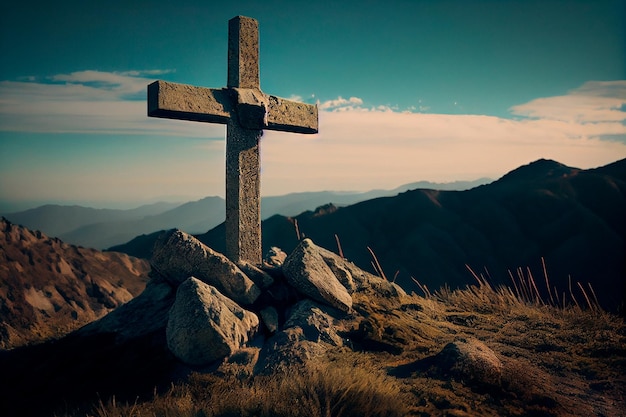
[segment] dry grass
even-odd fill
[[[427,298],[433,297],[445,303],[451,303],[468,310],[490,313],[499,313],[531,306],[541,308],[551,307],[562,312],[568,312],[576,314],[584,311],[593,313],[592,316],[602,316],[608,314],[600,305],[590,283],[587,291],[580,282],[576,282],[578,295],[583,298],[585,302],[579,302],[570,280],[567,294],[564,290],[560,295],[556,287],[550,285],[543,258],[542,259],[545,285],[545,289],[540,290],[530,269],[518,268],[514,274],[509,271],[512,286],[501,285],[497,287],[493,286],[484,274],[478,274],[470,267],[466,265],[468,270],[477,282],[479,286],[468,286],[464,289],[452,291],[447,287],[443,287],[432,295],[425,286],[415,281]]]
[[[172,386],[167,393],[155,396],[151,402],[139,404],[119,404],[113,399],[106,402],[100,401],[88,415],[95,417],[137,417],[150,416],[185,417],[276,416],[311,417],[402,416],[407,414],[406,395],[401,392],[400,385],[382,372],[344,366],[336,364],[306,371],[293,369],[284,374],[257,377],[241,380],[233,376],[217,376],[209,374],[192,374],[186,383]]]
[[[277,416],[312,417],[460,415],[484,416],[543,415],[596,415],[619,416],[626,393],[626,326],[623,319],[602,310],[595,300],[592,289],[577,285],[558,295],[556,289],[551,289],[544,267],[544,277],[538,282],[528,269],[514,271],[510,286],[493,287],[486,277],[469,269],[477,283],[455,291],[445,287],[432,293],[422,284],[423,298],[414,294],[397,301],[371,290],[353,294],[354,305],[360,315],[357,321],[351,315],[336,324],[338,330],[351,330],[365,340],[353,340],[355,346],[338,348],[304,369],[293,367],[281,374],[249,376],[230,372],[195,373],[163,393],[156,393],[149,401],[121,404],[113,399],[98,402],[85,415],[93,417],[143,416],[184,417]],[[448,342],[469,337],[482,341],[496,353],[503,365],[501,386],[485,390],[448,377],[424,372],[420,364],[432,359]],[[368,349],[365,342],[372,340],[379,345],[398,347],[397,351]]]

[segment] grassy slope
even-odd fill
[[[481,416],[528,415],[617,416],[625,414],[626,380],[626,325],[622,319],[597,309],[582,309],[576,306],[557,308],[545,305],[541,300],[523,301],[508,289],[495,290],[484,284],[450,292],[444,289],[426,297],[412,295],[399,302],[384,298],[374,293],[354,294],[354,308],[361,313],[358,322],[350,315],[334,324],[347,335],[356,335],[353,348],[333,348],[324,356],[313,358],[307,368],[294,365],[286,374],[254,377],[251,372],[257,350],[249,347],[236,359],[222,364],[212,371],[193,372],[167,390],[146,401],[121,403],[109,398],[92,405],[87,414],[97,416],[236,416],[329,416],[472,415]],[[479,339],[494,351],[503,364],[502,381],[498,386],[476,383],[461,375],[446,374],[433,365],[433,359],[447,343],[460,339]]]

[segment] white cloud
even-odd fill
[[[626,81],[611,82],[589,82],[565,96],[542,98],[514,107],[515,114],[530,116],[522,119],[508,119],[491,116],[429,114],[392,112],[388,107],[364,109],[358,105],[360,99],[348,100],[340,98],[335,101],[344,110],[320,112],[320,131],[319,135],[298,137],[280,132],[268,132],[264,141],[264,188],[268,194],[277,194],[286,189],[355,189],[389,187],[422,179],[441,181],[487,177],[496,178],[516,167],[540,158],[550,158],[575,167],[588,168],[602,165],[626,157],[626,114],[623,110]],[[623,138],[621,142],[602,140],[602,138]]]
[[[224,137],[224,126],[152,118],[148,118],[145,98],[147,85],[155,79],[128,74],[148,75],[169,72],[164,70],[132,71],[125,73],[112,73],[96,71],[81,71],[68,74],[59,74],[47,78],[48,82],[0,81],[0,131],[23,131],[45,133],[84,133],[117,134],[168,135],[186,137]],[[141,100],[131,100],[130,97],[139,97]]]
[[[626,120],[626,113],[622,109],[626,101],[626,80],[605,82],[595,81],[587,82],[580,87],[571,91],[567,95],[534,99],[527,103],[512,107],[511,112],[516,115],[540,119],[557,120],[567,122],[583,124],[592,123],[605,123],[622,122]]]
[[[389,188],[419,180],[446,181],[484,177],[497,177],[518,166],[540,158],[551,158],[572,166],[587,168],[601,165],[626,157],[626,131],[624,105],[626,101],[626,81],[587,83],[564,96],[540,98],[511,108],[517,119],[475,115],[454,115],[402,112],[388,106],[364,107],[362,99],[355,97],[334,99],[318,103],[320,111],[320,132],[316,136],[267,131],[262,140],[263,194],[268,195],[296,191],[330,189],[358,190],[382,187]],[[134,94],[145,94],[146,87],[161,70],[118,73],[83,71],[52,76],[47,83],[29,80],[0,82],[0,130],[10,131],[126,134],[211,138],[224,138],[226,129],[221,125],[147,118],[145,100],[128,100]],[[214,179],[223,178],[223,168],[213,167],[205,174]],[[217,180],[220,189],[202,191],[203,195],[223,194],[223,181]],[[623,142],[600,140],[610,138],[624,138]],[[185,171],[183,159],[180,163],[180,171]]]
[[[360,109],[363,103],[362,99],[355,97],[350,97],[349,99],[345,99],[340,96],[336,99],[318,103],[319,110],[330,111],[346,111]]]
[[[584,168],[598,166],[626,157],[626,145],[616,142],[603,141],[597,138],[598,134],[607,134],[607,128],[598,133],[596,125],[588,125],[582,132],[579,125],[556,121],[534,120],[510,120],[488,116],[390,113],[353,111],[349,112],[320,112],[320,131],[319,135],[301,136],[279,132],[267,132],[263,140],[264,191],[269,194],[280,194],[282,190],[307,190],[334,189],[353,190],[391,187],[419,180],[448,181],[486,177],[496,178],[516,167],[540,158],[550,158],[569,165]],[[614,130],[608,131],[626,134],[625,126],[614,126]]]
[[[54,82],[64,82],[69,86],[82,86],[91,87],[97,90],[101,90],[112,93],[121,99],[125,95],[130,95],[139,93],[145,91],[145,87],[147,79],[140,76],[135,76],[122,73],[115,73],[87,70],[89,71],[81,71],[68,74],[59,74],[48,78]],[[98,96],[94,94],[94,99],[98,99]]]

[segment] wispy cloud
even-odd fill
[[[607,129],[595,133],[596,126],[588,126],[586,132],[578,130],[580,126],[558,121],[534,120],[513,120],[487,116],[461,115],[417,114],[354,111],[350,112],[320,112],[320,131],[319,135],[294,137],[291,133],[267,132],[263,144],[264,189],[268,193],[280,194],[280,190],[291,189],[309,190],[332,189],[357,190],[367,188],[387,188],[422,179],[441,181],[487,177],[496,178],[513,168],[540,158],[550,158],[575,167],[588,168],[602,165],[626,157],[626,146],[622,143],[599,140],[598,133],[606,134]],[[615,131],[626,134],[623,126]]]
[[[361,189],[364,183],[371,187],[388,187],[421,179],[450,181],[461,178],[498,177],[514,167],[542,158],[551,158],[572,166],[587,168],[598,166],[626,157],[625,81],[590,82],[564,96],[541,98],[512,108],[515,118],[503,118],[491,116],[428,114],[392,111],[388,108],[364,108],[358,98],[333,100],[322,107],[328,110],[320,113],[320,132],[317,136],[295,138],[291,135],[278,132],[268,132],[264,145],[264,187],[269,192],[315,184],[314,189],[337,189],[333,184],[341,183],[345,189]]]
[[[340,96],[336,99],[330,100],[318,103],[319,110],[330,111],[340,111],[361,110],[365,110],[361,107],[363,103],[362,99],[355,97],[350,97],[349,99],[345,99]]]
[[[626,80],[619,81],[591,81],[584,84],[580,87],[571,91],[567,95],[534,99],[527,103],[518,105],[511,108],[511,112],[516,115],[539,119],[556,120],[571,123],[585,124],[590,123],[603,123],[624,122],[626,118],[624,107],[626,103]]]
[[[562,96],[539,98],[510,108],[513,118],[473,115],[451,115],[422,113],[425,109],[414,108],[403,111],[386,106],[366,107],[359,97],[339,98],[320,102],[320,134],[310,136],[266,131],[262,144],[263,158],[264,192],[277,194],[285,190],[302,189],[316,190],[327,188],[361,189],[366,183],[368,187],[390,187],[420,179],[442,181],[500,175],[512,168],[539,158],[552,158],[567,164],[584,168],[601,165],[626,156],[626,81],[590,81]],[[148,118],[146,114],[145,92],[147,84],[170,70],[114,72],[81,71],[39,79],[35,78],[0,82],[0,130],[51,133],[68,132],[149,135],[208,138],[223,138],[225,128],[220,125]]]
[[[19,81],[0,81],[0,130],[45,133],[77,133],[163,135],[169,135],[187,137],[222,137],[224,130],[222,126],[158,119],[148,119],[146,115],[146,86],[155,80],[154,76],[172,72],[172,70],[131,71],[115,73],[88,70],[64,74],[59,74],[41,79],[32,77]]]

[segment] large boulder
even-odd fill
[[[407,296],[405,292],[399,285],[365,271],[358,267],[353,263],[334,253],[324,248],[317,246],[311,246],[311,250],[314,250],[324,261],[342,284],[347,289],[350,294],[363,289],[372,289],[378,292],[384,293],[387,297],[402,297]]]
[[[345,286],[341,283],[320,254],[320,248],[315,245],[310,239],[304,239],[286,259],[283,265],[283,272],[289,284],[301,293],[315,300],[331,306],[345,312],[349,311],[352,306],[352,299]]]
[[[289,369],[292,365],[301,365],[305,367],[313,367],[326,357],[328,350],[337,347],[343,346],[344,341],[337,331],[337,319],[346,315],[338,310],[309,299],[305,299],[297,303],[287,311],[286,321],[280,330],[267,340],[261,351],[259,360],[256,365],[256,372],[260,374],[271,374]]]
[[[503,368],[503,364],[493,350],[477,339],[469,338],[468,339],[460,338],[446,345],[438,355],[437,353],[435,362],[442,372],[472,384],[492,386],[500,386]]]
[[[176,299],[170,311],[166,331],[167,343],[169,348],[175,356],[183,362],[192,365],[205,365],[228,356],[245,345],[258,329],[259,321],[258,317],[253,313],[243,309],[233,301],[222,294],[215,288],[191,276],[179,286],[176,295]]]
[[[246,305],[252,304],[261,293],[260,288],[236,265],[223,255],[211,249],[192,236],[179,230],[175,229],[163,234],[155,244],[151,261],[152,268],[163,276],[175,287],[191,276],[217,288],[222,293],[236,302]]]
[[[331,308],[320,305],[310,300],[303,300],[293,306],[285,323],[283,328],[301,328],[304,339],[314,342],[324,342],[334,346],[343,346],[343,339],[338,335],[335,327],[333,313]]]

